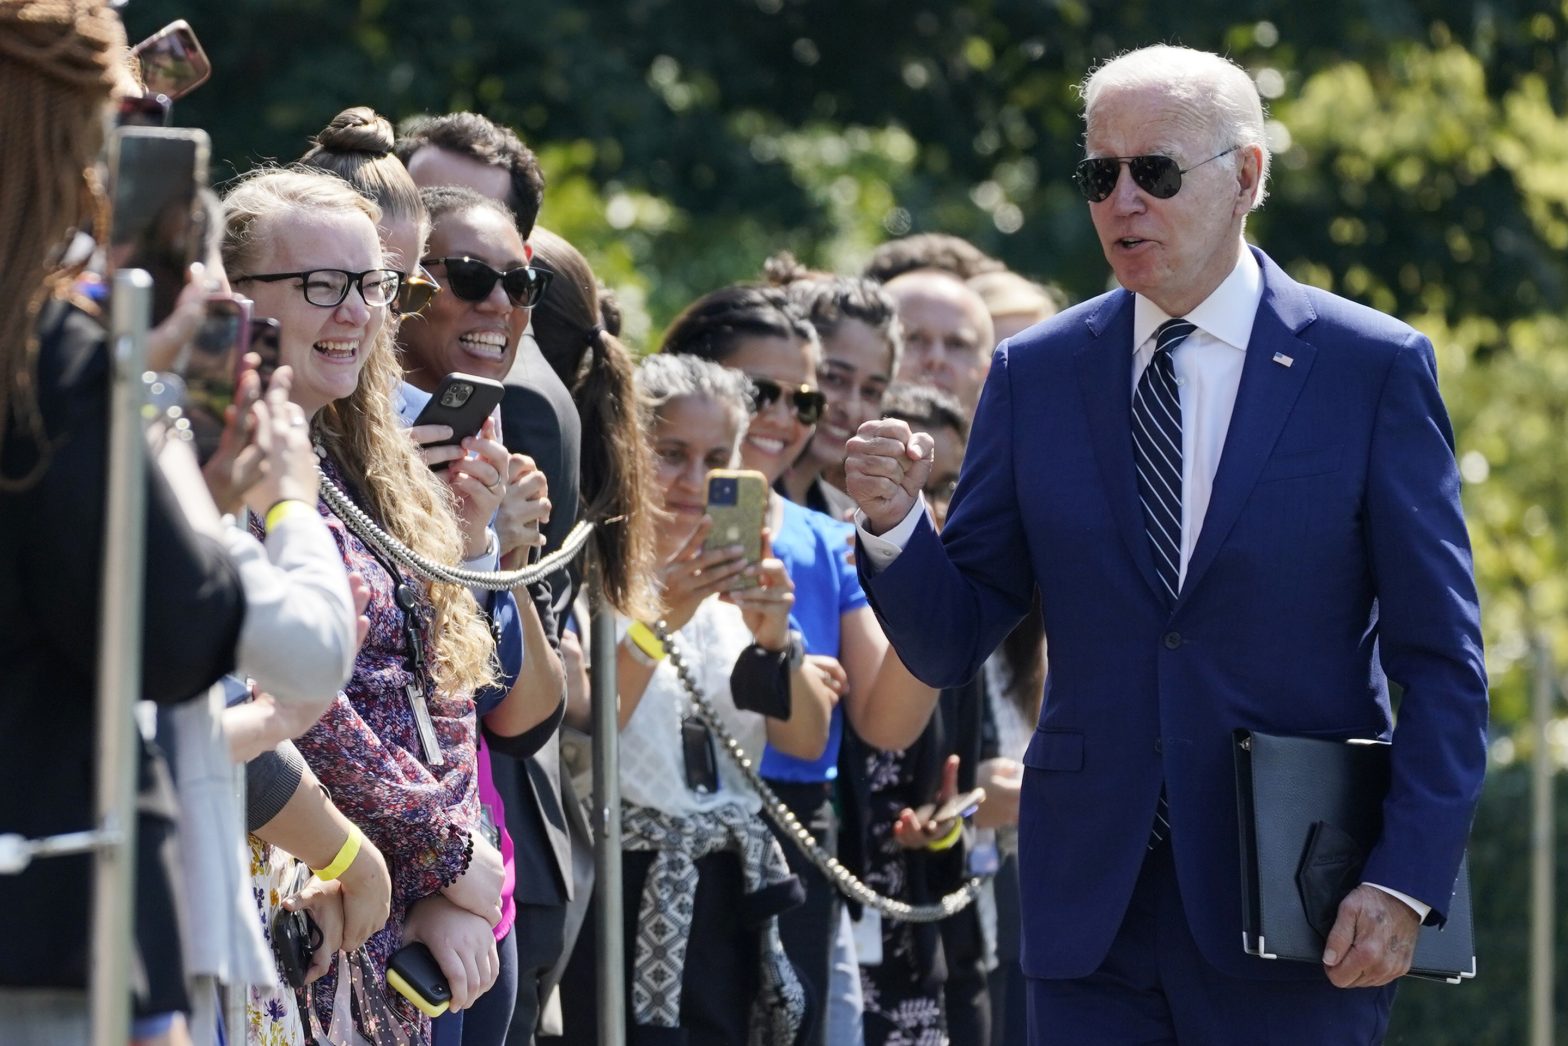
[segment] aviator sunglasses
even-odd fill
[[[550,271],[532,267],[520,267],[503,272],[482,261],[466,256],[423,259],[422,265],[443,265],[447,277],[444,286],[460,299],[471,302],[480,302],[486,299],[499,281],[512,305],[519,308],[531,308],[541,299],[553,276]]]
[[[819,390],[806,384],[790,389],[770,379],[758,377],[749,377],[753,390],[752,397],[754,411],[759,413],[773,404],[788,392],[795,416],[802,425],[811,426],[817,423],[826,405],[826,396]]]
[[[1169,199],[1177,194],[1182,184],[1182,175],[1238,150],[1242,146],[1236,145],[1183,170],[1172,157],[1156,154],[1125,157],[1099,157],[1082,160],[1074,167],[1073,178],[1083,196],[1090,202],[1101,202],[1112,194],[1119,178],[1121,167],[1125,164],[1138,188],[1159,199]]]

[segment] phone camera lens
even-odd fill
[[[468,401],[474,390],[473,385],[459,383],[449,386],[443,393],[441,399],[441,405],[450,408],[460,407]]]

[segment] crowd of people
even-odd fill
[[[174,371],[214,292],[238,293],[278,326],[277,370],[244,360],[218,451],[198,459],[173,409],[151,424],[143,699],[160,711],[142,734],[134,1042],[591,1043],[599,1005],[588,913],[596,902],[584,805],[591,666],[613,660],[619,701],[628,1021],[631,1042],[912,1043],[1017,1041],[1000,1000],[1017,969],[1017,877],[988,878],[1014,862],[1019,761],[1039,699],[1044,640],[1036,618],[972,685],[937,691],[911,676],[880,630],[856,572],[843,467],[845,440],[888,411],[944,440],[928,494],[941,518],[998,330],[1017,330],[1055,313],[1060,298],[954,236],[914,235],[879,248],[861,275],[811,272],[783,251],[743,281],[694,301],[643,354],[619,340],[619,308],[576,246],[536,223],[548,197],[537,159],[514,132],[472,112],[389,120],[358,106],[337,115],[290,163],[259,166],[202,202],[207,240],[170,314],[151,334],[151,371]],[[103,517],[86,491],[103,487],[106,411],[104,264],[82,238],[104,234],[96,176],[105,106],[137,88],[116,15],[94,0],[30,0],[3,4],[8,141],[69,133],[72,148],[32,155],[29,176],[5,185],[6,258],[4,439],[10,735],[19,767],[36,767],[46,804],[8,802],[1,828],[38,837],[91,822],[91,722],[78,716],[68,736],[45,726],[46,694],[89,696]],[[87,941],[87,859],[41,860],[0,887],[42,947],[4,959],[6,992],[36,1001],[84,983]],[[982,870],[984,898],[943,923],[901,924],[849,903],[765,811],[762,795],[714,736],[719,723],[751,758],[771,791],[852,872],[893,900],[929,902]],[[591,648],[581,556],[512,594],[433,580],[376,539],[328,495],[335,492],[420,560],[480,571],[514,570],[558,549],[577,520],[596,524],[588,547],[619,625],[615,650]],[[760,472],[767,490],[761,557],[709,539],[708,473],[717,468]],[[475,434],[415,421],[452,372],[503,383],[502,403]],[[447,1011],[431,1020],[387,983],[394,954],[425,944],[451,992]],[[990,795],[977,816],[932,820],[932,807],[979,782]],[[70,1039],[67,1011],[28,1007],[41,1042]],[[304,968],[290,969],[284,922],[308,914]]]
[[[626,345],[617,303],[576,246],[547,228],[549,191],[535,155],[513,131],[471,111],[390,119],[360,105],[344,109],[287,163],[260,165],[200,199],[201,255],[149,339],[149,371],[178,373],[217,293],[243,296],[277,334],[277,367],[245,355],[214,446],[193,445],[177,405],[150,412],[139,726],[133,1043],[585,1044],[597,1041],[602,1005],[591,918],[608,899],[594,879],[588,797],[591,673],[613,668],[617,697],[627,1042],[871,1046],[1134,1041],[1109,1033],[1056,1033],[1111,994],[1043,995],[1095,966],[1033,928],[1047,905],[1057,928],[1095,917],[1100,889],[1114,930],[1133,887],[1217,832],[1192,810],[1226,804],[1183,764],[1095,798],[1083,734],[1097,716],[1149,749],[1117,702],[1153,685],[1142,675],[1121,694],[1084,682],[1097,662],[1143,671],[1142,652],[1083,655],[1086,634],[1162,630],[1189,593],[1195,528],[1172,551],[1161,613],[1064,617],[1120,591],[1115,535],[1059,489],[1021,509],[1013,492],[1094,466],[1077,407],[1011,392],[1008,348],[1058,336],[1062,296],[950,234],[920,233],[883,244],[857,274],[813,271],[784,251],[684,308],[654,346]],[[0,639],[7,788],[0,830],[37,838],[90,826],[109,383],[101,145],[110,103],[141,92],[118,17],[105,0],[0,0],[0,104],[9,148],[0,189]],[[1089,130],[1111,144],[1078,175],[1122,284],[1166,310],[1172,271],[1259,272],[1238,233],[1263,191],[1253,139],[1186,168],[1148,149],[1141,112],[1109,108],[1175,69],[1225,93],[1226,75],[1169,47],[1114,90]],[[0,1009],[8,1042],[79,1042],[85,1034],[90,861],[44,858],[0,882],[14,942],[0,950]],[[1107,218],[1113,209],[1208,200],[1181,180],[1238,179],[1234,236],[1163,269],[1143,261],[1160,229]],[[1090,887],[1046,867],[1041,841],[1073,819],[1072,848],[1114,807],[1130,841],[1154,817],[1148,855]],[[499,403],[471,432],[427,420],[458,375],[500,384]],[[980,877],[970,902],[940,921],[907,921],[845,895],[844,872],[895,902],[929,906]],[[1446,895],[1384,861],[1375,896],[1440,919]],[[761,535],[718,530],[711,508],[714,477],[754,496]],[[617,622],[611,650],[590,642],[586,562]],[[1387,716],[1360,708],[1308,727],[1388,730]],[[514,589],[481,580],[544,557],[550,570]],[[1046,626],[1067,637],[1060,682],[1047,688]],[[1020,796],[1032,787],[1037,824],[1020,869]],[[825,871],[786,827],[787,812],[837,861]],[[1110,500],[1156,499],[1130,469]],[[1065,396],[1077,387],[1070,367],[1040,379]],[[1177,521],[1204,516],[1183,497],[1177,453]],[[1350,981],[1374,993],[1398,963]],[[583,553],[570,555],[577,523],[594,525]],[[1203,126],[1183,108],[1162,130]],[[1383,656],[1422,646],[1394,634]],[[1088,602],[1041,600],[1064,586]],[[1456,814],[1465,786],[1442,781]],[[1107,700],[1080,708],[1074,686]],[[1053,528],[1049,553],[1028,528]]]

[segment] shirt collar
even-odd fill
[[[1231,273],[1211,294],[1184,317],[1203,331],[1222,343],[1244,352],[1248,344],[1263,290],[1261,270],[1251,250],[1243,248]],[[1132,347],[1135,352],[1151,338],[1158,327],[1171,317],[1147,297],[1136,294]]]

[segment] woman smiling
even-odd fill
[[[474,689],[493,681],[494,644],[470,594],[462,588],[422,583],[367,546],[322,504],[318,504],[349,567],[361,573],[370,589],[370,629],[349,682],[320,721],[296,743],[338,805],[388,858],[393,875],[392,918],[352,960],[366,975],[354,977],[355,1021],[361,1033],[373,1036],[378,1015],[388,1011],[384,989],[386,960],[405,938],[424,940],[435,952],[458,951],[471,963],[473,982],[452,984],[458,1005],[483,991],[496,974],[496,954],[490,926],[499,916],[501,858],[480,832],[475,777]],[[463,558],[466,544],[446,486],[432,476],[398,424],[391,398],[401,375],[392,348],[388,309],[401,283],[398,272],[384,268],[376,205],[330,174],[266,170],[241,181],[228,195],[224,259],[234,281],[254,295],[257,312],[277,318],[281,327],[281,361],[295,370],[291,398],[305,410],[326,476],[399,541],[434,561],[453,563]],[[311,987],[305,1006],[324,1027],[331,1021],[337,970]],[[398,1002],[391,1011],[421,1037],[425,1021]],[[267,514],[307,511],[312,507],[284,502]]]

